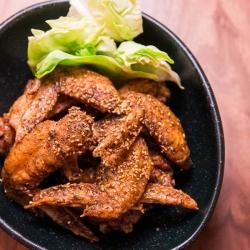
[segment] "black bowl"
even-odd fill
[[[92,244],[85,240],[77,237],[48,220],[36,217],[5,197],[1,186],[0,191],[0,226],[13,237],[27,246],[34,249],[122,249],[179,249],[187,246],[195,239],[205,226],[213,211],[221,188],[224,162],[224,146],[222,126],[218,108],[212,91],[207,79],[199,65],[189,50],[172,32],[152,18],[144,14],[144,33],[137,40],[145,44],[152,44],[168,52],[175,61],[174,69],[179,73],[186,88],[184,92],[172,86],[173,96],[172,107],[174,111],[180,118],[184,127],[191,150],[194,164],[192,170],[186,173],[177,173],[177,182],[179,187],[183,189],[198,201],[200,212],[193,212],[173,207],[157,207],[153,209],[139,222],[132,234],[126,235],[118,233],[113,233],[102,238],[101,242],[97,244]],[[69,5],[67,1],[59,2],[51,1],[32,6],[18,13],[0,25],[0,113],[6,112],[15,99],[20,95],[27,80],[32,77],[31,73],[26,63],[27,39],[31,28],[47,29],[44,20],[56,18],[67,13]],[[0,166],[3,166],[3,159],[0,160]]]

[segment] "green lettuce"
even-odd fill
[[[29,37],[28,50],[28,63],[32,69],[45,57],[51,52],[58,50],[72,54],[77,53],[85,48],[90,45],[98,51],[98,46],[108,52],[116,50],[116,46],[114,41],[111,38],[102,36],[103,32],[103,27],[96,26],[88,20],[84,19],[79,19],[71,17],[61,17],[55,20],[50,20],[46,21],[51,29],[46,32],[39,30],[32,29],[33,36]]]
[[[141,44],[137,43],[133,41],[122,42],[119,47],[116,54],[116,58],[123,66],[128,68],[132,71],[137,71],[146,73],[151,75],[150,79],[157,81],[164,81],[168,80],[176,83],[182,88],[181,84],[180,79],[177,73],[172,70],[169,64],[173,64],[175,62],[170,58],[168,54],[160,50],[154,46],[145,46]]]
[[[52,72],[58,65],[69,66],[89,66],[115,80],[123,81],[124,80],[138,78],[146,78],[158,81],[164,81],[169,80],[175,82],[182,88],[179,76],[171,68],[170,64],[174,63],[168,54],[153,46],[147,46],[131,41],[122,41],[124,40],[132,39],[141,32],[141,15],[138,8],[137,1],[129,0],[71,0],[72,6],[68,16],[59,18],[55,20],[48,20],[49,30],[45,32],[41,30],[32,30],[33,36],[29,37],[28,52],[28,63],[34,74],[37,78],[41,78]],[[121,42],[118,48],[114,40]]]
[[[138,2],[137,0],[70,0],[71,7],[68,16],[71,16],[81,18],[85,18],[89,20],[93,23],[100,26],[104,26],[104,35],[108,36],[119,42],[127,40],[131,40],[143,32],[142,23],[142,17]]]
[[[58,65],[71,66],[91,66],[100,72],[115,80],[120,79],[124,80],[138,78],[146,78],[158,81],[164,81],[169,80],[177,83],[181,88],[180,78],[171,68],[167,62],[173,63],[173,61],[166,53],[159,50],[153,46],[146,46],[130,41],[121,43],[118,49],[113,53],[110,51],[109,55],[102,54],[90,47],[88,47],[79,53],[74,55],[59,50],[55,50],[48,54],[36,67],[36,76],[40,78],[52,72]]]

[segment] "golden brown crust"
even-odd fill
[[[64,68],[58,70],[53,74],[56,79],[58,84],[60,87],[60,92],[65,95],[72,97],[80,101],[97,109],[102,112],[112,112],[116,108],[120,101],[120,98],[118,92],[114,87],[112,83],[108,78],[97,73],[83,68],[78,68],[70,69]]]
[[[112,116],[95,123],[93,127],[93,132],[94,136],[99,143],[93,152],[93,157],[101,157],[102,163],[107,166],[113,166],[118,165],[128,152],[131,146],[134,142],[138,136],[142,128],[141,124],[142,113],[136,110],[123,117],[116,117]]]
[[[132,147],[127,157],[119,166],[113,167],[105,167],[104,165],[100,165],[97,174],[97,185],[93,184],[68,184],[49,188],[40,192],[34,197],[33,202],[30,207],[45,205],[70,206],[76,207],[88,205],[84,211],[84,216],[94,217],[104,219],[113,219],[118,218],[136,204],[137,204],[143,193],[150,176],[153,167],[150,160],[146,144],[142,139],[138,139]]]
[[[184,131],[179,120],[170,109],[170,108],[162,103],[152,96],[128,91],[126,94],[122,95],[123,100],[121,104],[117,110],[118,113],[128,113],[135,109],[140,109],[144,113],[144,117],[142,122],[146,127],[152,137],[157,141],[160,146],[162,151],[171,161],[182,167],[188,168],[187,163],[189,161],[190,153],[185,137]]]
[[[9,186],[18,190],[27,189],[31,189],[38,186],[41,181],[51,173],[66,164],[68,157],[83,153],[89,147],[89,139],[92,135],[91,129],[92,119],[84,113],[75,108],[70,110],[70,113],[58,122],[46,121],[36,126],[31,133],[27,134],[21,142],[14,145],[5,161],[2,175],[4,181],[5,187]]]
[[[144,213],[143,211],[137,210],[130,210],[124,214],[119,218],[115,220],[111,220],[107,222],[100,222],[99,226],[99,230],[104,234],[106,234],[113,230],[123,232],[127,234],[132,232],[133,230],[134,225],[138,223],[138,222],[142,217]]]
[[[131,91],[153,96],[163,103],[168,103],[171,97],[171,93],[168,87],[162,82],[156,82],[152,80],[146,79],[135,79],[137,80],[133,80],[124,85],[119,91],[122,94],[126,94],[126,92]]]
[[[150,181],[156,183],[166,186],[174,186],[175,184],[175,180],[174,182],[173,176],[171,172],[167,172],[160,169],[154,168],[151,173]]]
[[[10,125],[9,123],[9,119],[5,116],[4,117],[0,117],[0,155],[7,155],[7,154],[11,148],[14,143],[15,135],[15,133],[13,129]]]
[[[172,187],[170,187],[158,184],[148,184],[147,188],[142,198],[142,202],[145,203],[152,203],[165,205],[169,205],[182,206],[182,207],[194,210],[198,210],[198,206],[195,200],[185,193],[183,191],[175,189]]]
[[[85,218],[98,225],[104,234],[110,230],[118,230],[129,233],[133,230],[133,226],[153,203],[165,205],[176,205],[195,210],[199,209],[197,203],[188,195],[182,191],[174,189],[174,183],[172,163],[178,164],[183,169],[190,165],[189,151],[182,126],[179,120],[168,107],[162,103],[170,99],[170,91],[164,84],[142,79],[131,81],[118,91],[114,87],[108,78],[86,69],[80,68],[66,68],[60,67],[52,74],[42,80],[29,80],[23,95],[16,101],[8,113],[0,121],[0,152],[7,152],[14,140],[15,132],[11,127],[15,128],[17,134],[15,143],[6,159],[2,173],[5,191],[8,197],[16,201],[26,208],[35,211],[42,211],[56,222],[77,235],[82,236],[92,241],[98,240],[91,230],[82,223],[80,216]],[[96,121],[78,108],[74,106],[69,110],[69,114],[60,119],[57,115],[73,105],[79,105],[95,113]],[[58,169],[61,175],[56,182],[56,186],[40,190],[50,182],[43,180]],[[147,143],[141,138],[140,134],[147,138]],[[107,114],[104,119],[100,111]],[[54,121],[45,120],[54,117]],[[151,148],[149,152],[147,145]]]
[[[61,207],[44,206],[39,208],[55,222],[58,224],[74,233],[76,235],[81,236],[85,238],[90,240],[92,242],[96,242],[99,240],[91,230],[83,224],[79,217],[77,216],[69,209]]]
[[[72,98],[62,95],[60,95],[52,110],[48,113],[47,118],[52,118],[57,115],[68,109],[73,106],[77,105],[79,102]]]
[[[27,133],[31,132],[32,129],[46,118],[51,110],[52,110],[56,103],[58,98],[58,89],[56,85],[52,82],[48,81],[44,81],[41,85],[38,91],[29,106],[25,111],[22,116],[21,120],[16,129],[16,142],[20,142]]]

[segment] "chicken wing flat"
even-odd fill
[[[152,96],[128,91],[122,95],[123,100],[120,106],[117,111],[119,113],[129,113],[135,109],[140,109],[143,111],[144,115],[142,122],[146,127],[152,137],[157,141],[160,146],[162,151],[170,160],[178,165],[182,168],[188,168],[190,165],[190,151],[187,144],[184,131],[181,125],[180,121],[170,109],[170,108],[162,103]]]
[[[147,94],[153,96],[163,103],[167,103],[170,99],[171,97],[171,93],[169,89],[165,84],[165,83],[156,82],[152,80],[144,79],[137,79],[132,81],[131,81],[124,85],[119,91],[120,93],[124,94],[128,92],[128,91],[132,91],[140,93]]]
[[[88,239],[92,242],[94,242],[98,241],[98,239],[90,229],[83,224],[78,216],[77,216],[69,209],[61,207],[43,206],[39,208],[55,222],[65,228],[71,231],[76,235],[81,236]]]
[[[0,117],[0,154],[5,155],[7,154],[14,143],[16,134],[15,131],[20,124],[21,123],[21,119],[23,115],[31,103],[40,85],[40,81],[38,80],[30,80],[26,86],[25,90],[23,95],[16,100],[10,109],[8,113],[3,115],[3,117]]]
[[[148,184],[148,185],[144,194],[142,198],[141,202],[145,203],[156,204],[169,205],[182,206],[182,207],[194,210],[198,210],[197,202],[188,195],[182,191],[178,190],[173,188],[174,187],[157,184]]]
[[[25,88],[23,95],[20,96],[14,103],[10,109],[8,115],[8,117],[10,121],[10,125],[15,129],[17,129],[20,125],[22,117],[27,110],[31,104],[37,93],[40,87],[41,83],[41,81],[36,79],[32,80],[29,80]]]
[[[93,154],[94,157],[101,157],[103,164],[107,166],[113,166],[119,164],[128,152],[131,146],[134,142],[138,136],[142,128],[141,124],[142,112],[134,110],[125,117],[116,117],[112,116],[95,123],[93,127],[93,132],[94,136],[98,142],[98,146],[94,149]]]
[[[114,87],[112,83],[108,78],[97,73],[83,68],[62,68],[55,71],[54,76],[57,80],[57,82],[60,87],[60,93],[74,98],[85,104],[95,108],[102,112],[111,112],[119,105],[120,99],[118,92]]]
[[[28,108],[27,108],[22,116],[21,120],[18,127],[16,129],[16,141],[21,141],[26,134],[30,132],[35,126],[36,125],[44,120],[53,109],[57,101],[58,97],[58,88],[54,83],[45,80],[41,85],[39,89]]]
[[[97,184],[89,184],[85,183],[77,184],[68,184],[54,187],[43,190],[33,197],[33,201],[29,207],[34,207],[44,205],[69,206],[80,207],[87,205],[84,211],[84,216],[92,217],[109,220],[118,218],[136,204],[138,203],[144,191],[150,176],[153,167],[149,155],[147,147],[143,139],[137,139],[131,148],[129,153],[121,164],[115,167],[106,167],[102,163],[97,171]]]
[[[8,156],[5,161],[2,175],[6,191],[8,194],[8,188],[13,188],[16,190],[27,191],[31,190],[39,185],[41,181],[51,173],[64,166],[69,158],[83,153],[88,149],[92,135],[91,126],[93,122],[92,118],[88,116],[77,108],[71,108],[68,115],[57,122],[51,121],[46,121],[37,125],[32,131],[32,132],[26,135],[20,143],[15,143]]]

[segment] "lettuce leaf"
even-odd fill
[[[138,2],[137,0],[70,0],[71,7],[68,16],[71,16],[81,18],[85,18],[89,20],[93,23],[100,26],[104,26],[104,35],[110,37],[119,42],[127,40],[131,40],[143,32],[142,23],[142,17]]]
[[[104,39],[102,35],[103,31],[103,27],[100,27],[95,25],[89,21],[84,19],[78,19],[71,17],[61,17],[55,20],[48,20],[47,22],[51,28],[50,30],[46,32],[39,30],[32,29],[33,36],[29,37],[28,50],[28,63],[32,69],[40,62],[42,58],[46,57],[49,53],[55,50],[60,50],[69,53],[73,54],[83,48],[88,44],[90,44],[94,47],[98,46],[98,44],[103,43]],[[105,38],[105,41],[109,43],[109,50],[115,50],[116,46],[113,40],[109,38]]]
[[[47,23],[50,27],[49,31],[36,30],[32,30],[33,36],[29,37],[28,52],[28,63],[33,72],[36,77],[41,78],[52,72],[58,65],[71,66],[91,66],[91,67],[115,80],[123,81],[124,80],[138,78],[146,78],[158,81],[164,81],[169,80],[175,82],[182,88],[179,76],[172,70],[170,64],[174,63],[168,54],[153,46],[147,46],[131,41],[124,41],[122,40],[132,39],[142,31],[141,16],[136,0],[71,0],[71,9],[68,16],[59,18],[55,20],[48,20]],[[115,41],[122,41],[117,49]]]
[[[100,72],[108,76],[114,80],[124,80],[138,78],[146,78],[158,81],[164,81],[169,80],[177,83],[182,89],[179,76],[174,72],[166,61],[173,63],[173,61],[166,53],[159,50],[153,46],[145,46],[132,42],[123,42],[116,51],[107,55],[98,53],[91,47],[87,47],[82,51],[74,55],[59,50],[55,50],[48,54],[36,67],[35,73],[38,78],[40,78],[52,72],[58,65],[71,66],[91,66]]]
[[[183,88],[179,77],[177,73],[173,71],[168,63],[174,64],[173,58],[170,58],[168,54],[160,50],[154,46],[145,46],[141,44],[137,43],[133,41],[128,41],[120,44],[116,54],[116,58],[120,63],[134,71],[138,71],[152,74],[154,77],[150,78],[156,81],[165,81],[167,80],[172,81],[178,84],[180,88]]]

